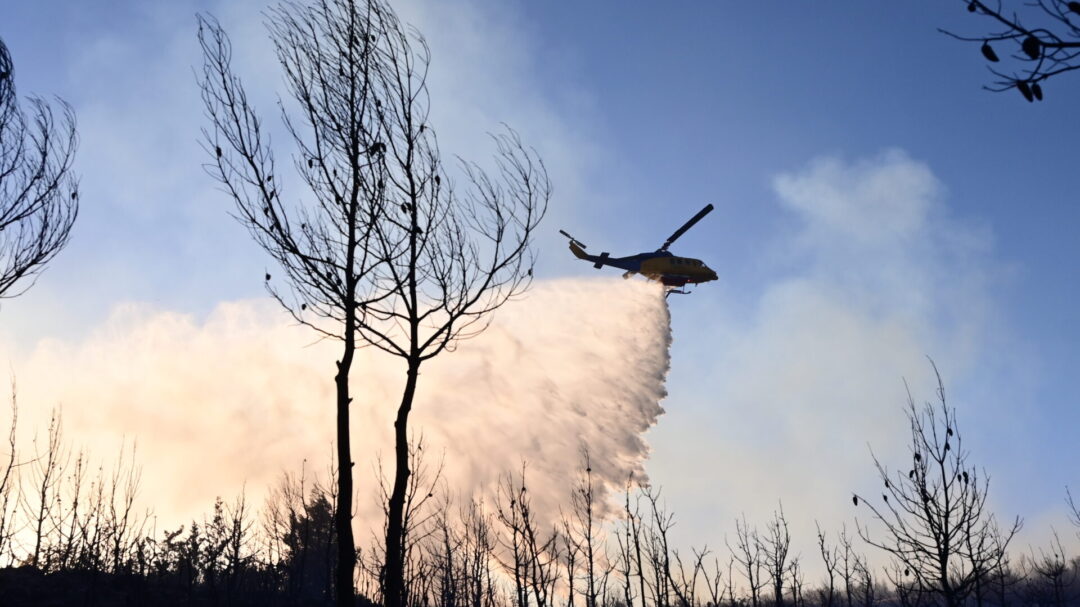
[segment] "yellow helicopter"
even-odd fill
[[[699,259],[677,256],[667,250],[670,245],[715,208],[709,204],[673,233],[657,251],[624,257],[611,257],[608,252],[603,252],[599,255],[591,255],[585,252],[586,245],[579,241],[563,230],[559,232],[570,240],[570,250],[577,258],[592,262],[597,269],[607,265],[625,270],[623,277],[628,278],[634,274],[640,274],[648,278],[662,283],[667,289],[667,293],[688,294],[684,287],[689,284],[698,284],[718,279],[718,275]]]

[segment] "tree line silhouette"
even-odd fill
[[[586,450],[557,517],[534,511],[526,464],[503,475],[491,500],[455,497],[438,467],[425,461],[422,439],[410,444],[410,476],[403,513],[403,601],[414,607],[784,607],[1068,605],[1080,598],[1080,556],[1069,555],[1056,531],[1051,545],[1025,554],[1009,547],[1021,520],[1000,528],[986,506],[989,487],[985,472],[975,479],[954,411],[948,407],[939,377],[938,400],[918,408],[909,399],[910,469],[892,474],[882,461],[872,460],[886,488],[878,501],[854,495],[856,512],[865,507],[878,525],[855,518],[855,530],[816,531],[816,554],[795,553],[784,507],[756,525],[741,516],[719,550],[703,546],[682,550],[669,540],[676,520],[656,488],[629,478],[619,500],[598,490],[592,478],[592,455]],[[7,452],[0,475],[0,605],[329,605],[336,602],[337,543],[336,514],[340,504],[332,462],[321,474],[302,464],[298,472],[284,472],[259,509],[242,493],[230,500],[218,498],[207,515],[179,527],[158,529],[157,517],[137,501],[141,477],[134,446],[123,445],[109,468],[67,443],[60,415],[55,413],[46,431],[25,450],[16,443],[17,399],[13,389]],[[385,556],[376,537],[369,550],[359,550],[351,582],[356,589],[353,605],[383,604]],[[378,484],[384,515],[393,486],[384,475]],[[1080,509],[1068,494],[1072,524],[1080,530]],[[809,578],[807,568],[822,570]]]

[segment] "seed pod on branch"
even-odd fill
[[[1017,81],[1016,86],[1017,88],[1028,102],[1034,102],[1034,96],[1032,91],[1029,85],[1026,81]]]
[[[1038,59],[1041,53],[1042,44],[1037,37],[1029,36],[1023,40],[1021,47],[1022,51],[1032,60]]]

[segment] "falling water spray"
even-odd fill
[[[119,307],[108,321],[80,342],[44,340],[28,356],[12,363],[19,377],[22,428],[44,430],[51,406],[61,403],[68,440],[104,460],[127,438],[138,440],[142,469],[142,503],[155,511],[162,526],[201,516],[219,495],[227,499],[243,490],[256,502],[284,471],[304,467],[321,473],[329,467],[333,429],[332,343],[311,341],[310,333],[288,325],[279,310],[266,301],[222,303],[206,319],[134,305]],[[585,448],[591,454],[593,479],[600,503],[631,476],[642,480],[649,449],[644,434],[661,416],[671,339],[668,309],[659,286],[641,281],[612,279],[538,281],[526,297],[500,309],[487,331],[427,365],[419,382],[414,426],[433,465],[442,464],[444,487],[461,498],[493,495],[501,476],[526,464],[537,516],[554,521],[567,499]],[[353,379],[358,528],[382,525],[376,478],[379,458],[392,454],[393,407],[406,373],[396,360],[369,348],[359,355]]]

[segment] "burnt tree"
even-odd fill
[[[384,173],[378,187],[387,211],[377,216],[366,250],[378,263],[366,281],[373,295],[359,320],[360,335],[367,344],[402,360],[406,376],[395,420],[395,475],[387,506],[384,602],[389,607],[400,607],[408,602],[404,574],[407,551],[404,518],[409,477],[408,426],[422,364],[454,348],[461,340],[483,332],[496,309],[528,288],[533,272],[532,236],[546,209],[551,187],[542,161],[511,130],[492,137],[496,150],[493,172],[463,160],[454,171],[444,166],[430,117],[426,79],[431,55],[422,35],[402,25],[385,1],[369,0],[363,3],[368,38],[376,48],[368,77],[375,94],[378,141],[371,148],[378,156]],[[455,186],[454,172],[461,180],[461,189]]]
[[[856,503],[864,504],[883,528],[879,534],[872,533],[868,527],[860,526],[859,535],[868,543],[890,554],[901,567],[905,578],[912,577],[918,586],[936,594],[947,607],[960,606],[999,569],[1009,543],[1022,524],[1017,517],[1007,529],[999,527],[994,516],[987,508],[989,479],[968,463],[968,452],[964,449],[954,410],[948,407],[943,384],[935,366],[938,401],[917,408],[909,392],[907,413],[911,435],[911,468],[892,472],[874,457],[875,465],[884,489],[879,501],[856,496]]]
[[[203,131],[205,146],[211,157],[208,169],[235,202],[234,216],[246,227],[256,242],[277,262],[289,286],[279,289],[268,271],[264,277],[267,290],[297,322],[342,344],[335,372],[337,503],[334,514],[337,552],[334,588],[339,605],[352,605],[356,553],[351,523],[353,493],[350,433],[350,379],[364,304],[372,298],[367,278],[378,261],[367,242],[386,205],[384,161],[377,147],[384,138],[376,113],[380,104],[371,75],[378,51],[369,34],[371,16],[364,5],[345,1],[326,1],[307,6],[283,4],[267,12],[267,26],[295,108],[290,114],[282,103],[282,119],[295,149],[291,165],[297,179],[291,184],[278,165],[268,131],[232,68],[232,48],[227,34],[212,16],[199,16],[199,37],[204,59],[200,85],[210,126]],[[287,199],[284,194],[287,183],[299,190]]]
[[[297,321],[345,344],[336,377],[338,464],[339,601],[348,602],[355,557],[350,520],[352,498],[348,378],[358,341],[404,360],[406,375],[395,423],[395,472],[387,506],[383,600],[390,607],[406,604],[406,495],[410,478],[408,427],[421,365],[485,329],[493,311],[529,287],[532,275],[531,237],[545,211],[551,188],[542,161],[509,130],[492,138],[496,149],[494,173],[462,161],[456,169],[464,187],[458,189],[442,160],[430,119],[426,79],[431,55],[422,35],[403,24],[383,0],[320,0],[308,5],[284,4],[268,12],[268,26],[297,111],[295,116],[283,108],[283,121],[297,151],[293,162],[311,200],[298,206],[285,203],[268,134],[231,68],[228,38],[213,19],[200,18],[200,33],[205,61],[201,88],[213,128],[206,131],[206,145],[213,159],[210,169],[237,203],[238,217],[284,270],[291,288],[286,292],[275,289],[266,274],[269,291]]]

